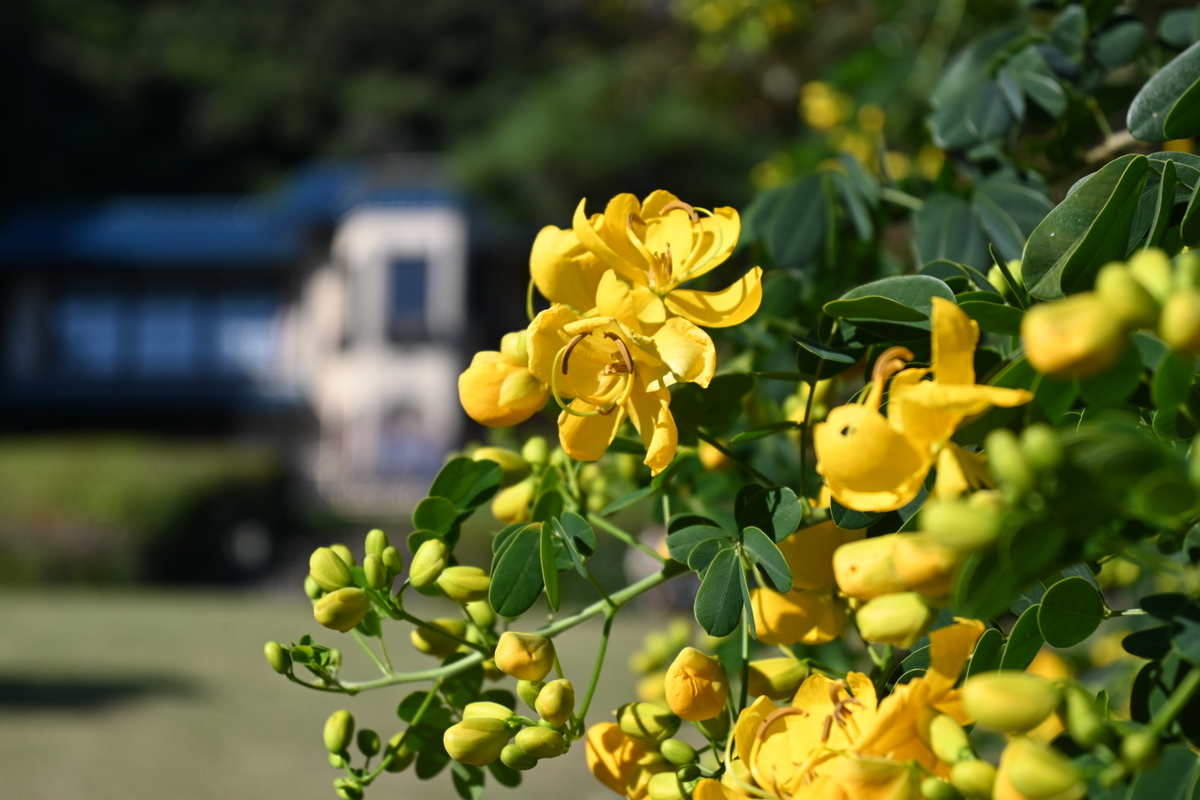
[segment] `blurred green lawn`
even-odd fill
[[[4,796],[32,800],[100,800],[222,798],[334,798],[331,781],[340,774],[328,765],[320,736],[326,715],[341,707],[352,710],[360,724],[375,728],[385,740],[401,728],[395,706],[413,687],[395,687],[350,698],[305,690],[272,673],[262,655],[262,644],[270,638],[287,641],[317,630],[306,599],[249,592],[128,592],[32,591],[4,594],[0,644],[0,766]],[[631,608],[617,622],[590,721],[604,720],[612,708],[633,698],[633,678],[625,663],[653,616]],[[587,773],[581,746],[538,767],[516,791],[489,782],[487,796],[512,796],[535,789],[541,797],[616,798]],[[583,696],[601,623],[593,620],[557,639],[564,668]],[[382,776],[367,797],[455,798],[448,771],[425,783],[408,773]],[[341,645],[347,661],[342,673],[353,680],[379,674],[349,637],[322,631],[318,641]],[[390,649],[399,669],[431,666],[407,644],[407,630],[393,623]]]

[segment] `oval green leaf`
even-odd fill
[[[1131,103],[1127,116],[1127,129],[1137,139],[1148,142],[1161,142],[1177,138],[1188,138],[1200,131],[1200,104],[1197,83],[1200,78],[1200,43],[1196,43],[1170,61],[1147,81]],[[1180,107],[1185,101],[1190,102],[1192,108]]]
[[[489,595],[489,602],[498,615],[511,618],[519,616],[530,608],[542,592],[543,582],[540,551],[542,525],[530,525],[512,535],[505,549],[494,559]]]
[[[697,594],[694,607],[695,617],[703,629],[712,636],[722,637],[732,633],[738,625],[743,607],[742,584],[743,579],[741,562],[735,550],[731,547],[722,550],[718,553],[707,570]]]
[[[457,520],[458,510],[452,502],[443,496],[431,496],[421,500],[414,510],[412,517],[413,524],[416,529],[430,530],[445,535],[451,528]]]
[[[1039,629],[1046,642],[1057,648],[1071,647],[1085,640],[1097,629],[1104,617],[1105,609],[1101,596],[1088,581],[1080,577],[1069,577],[1052,585],[1043,597],[1038,614]]]
[[[553,611],[558,611],[560,603],[557,560],[554,543],[555,538],[550,524],[542,524],[539,539],[539,555],[541,575],[548,601]]]
[[[1038,625],[1038,615],[1042,605],[1036,603],[1023,612],[1011,630],[1001,656],[999,670],[1024,671],[1034,659],[1045,642]]]
[[[776,545],[763,531],[756,527],[747,527],[743,532],[743,545],[751,560],[760,570],[770,588],[779,593],[789,593],[793,587],[793,578],[788,564],[782,553]]]

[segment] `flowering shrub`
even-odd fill
[[[1197,361],[1200,346],[1200,158],[1176,149],[1144,154],[1145,145],[1200,135],[1200,46],[1173,33],[1147,45],[1141,22],[1102,3],[1039,14],[973,42],[948,65],[926,120],[939,156],[899,179],[887,171],[901,156],[863,138],[812,173],[766,189],[742,217],[732,208],[699,209],[665,191],[616,197],[591,217],[581,200],[567,229],[545,227],[531,247],[531,285],[550,305],[471,363],[458,384],[464,409],[484,426],[511,426],[557,406],[558,447],[528,436],[520,452],[489,446],[448,462],[414,512],[410,567],[381,531],[368,534],[362,566],[340,544],[314,552],[307,589],[320,625],[356,636],[383,676],[358,682],[341,677],[341,653],[306,638],[265,651],[274,670],[309,688],[350,695],[416,681],[433,684],[400,702],[401,730],[386,745],[339,710],[324,731],[339,797],[358,798],[383,775],[410,766],[427,779],[449,765],[460,796],[477,798],[487,775],[509,787],[540,762],[582,750],[597,781],[632,800],[694,798],[984,799],[1193,796],[1200,771],[1200,536]],[[614,620],[642,592],[692,574],[695,618],[706,639],[686,627],[655,633],[632,663],[644,675],[638,697],[601,722],[590,708]],[[601,548],[640,548],[659,562],[655,574],[614,591],[595,579],[588,562]],[[563,675],[554,636],[598,615],[606,620],[591,675]],[[462,522],[487,503],[498,520],[490,569],[455,563]],[[382,647],[386,618],[409,627],[413,646],[440,662],[424,673],[396,673]],[[1130,86],[1126,132],[1111,133],[1095,92],[1128,83],[1136,60],[1161,65],[1143,86]],[[597,596],[594,603],[541,627],[519,620],[542,596],[555,612],[572,573]],[[1043,175],[1050,143],[1089,170],[1055,206]],[[666,535],[658,550],[614,523],[612,514],[647,498]],[[808,85],[802,107],[828,131],[841,124],[849,98]],[[459,614],[423,621],[405,607],[409,590],[439,597]],[[1095,110],[1104,140],[1093,148],[1078,124]],[[902,270],[894,241],[909,233],[914,265]],[[878,135],[880,108],[859,121]],[[1100,670],[1077,676],[1073,664],[1090,659]]]

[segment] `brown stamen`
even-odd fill
[[[568,375],[568,362],[573,349],[589,334],[581,333],[573,337],[566,346],[564,350],[561,362],[561,370],[564,375]]]
[[[784,717],[793,715],[808,716],[807,712],[797,707],[787,706],[776,710],[763,719],[756,733],[756,739],[762,741],[768,728],[777,720]]]
[[[699,216],[692,206],[682,201],[677,200],[665,205],[661,210],[661,214],[665,214],[672,210],[681,209],[686,211],[694,223],[699,221]]]
[[[889,348],[879,355],[875,362],[872,373],[872,386],[864,404],[877,410],[880,406],[885,385],[890,378],[907,367],[914,357],[911,351],[906,348],[897,346]]]
[[[620,336],[611,332],[608,332],[604,335],[615,342],[617,346],[624,363],[624,372],[632,375],[634,372],[634,363],[627,345]]]

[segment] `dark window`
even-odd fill
[[[427,267],[425,260],[409,259],[396,259],[389,264],[388,277],[388,333],[393,340],[400,341],[427,338],[425,315],[426,311]]]

